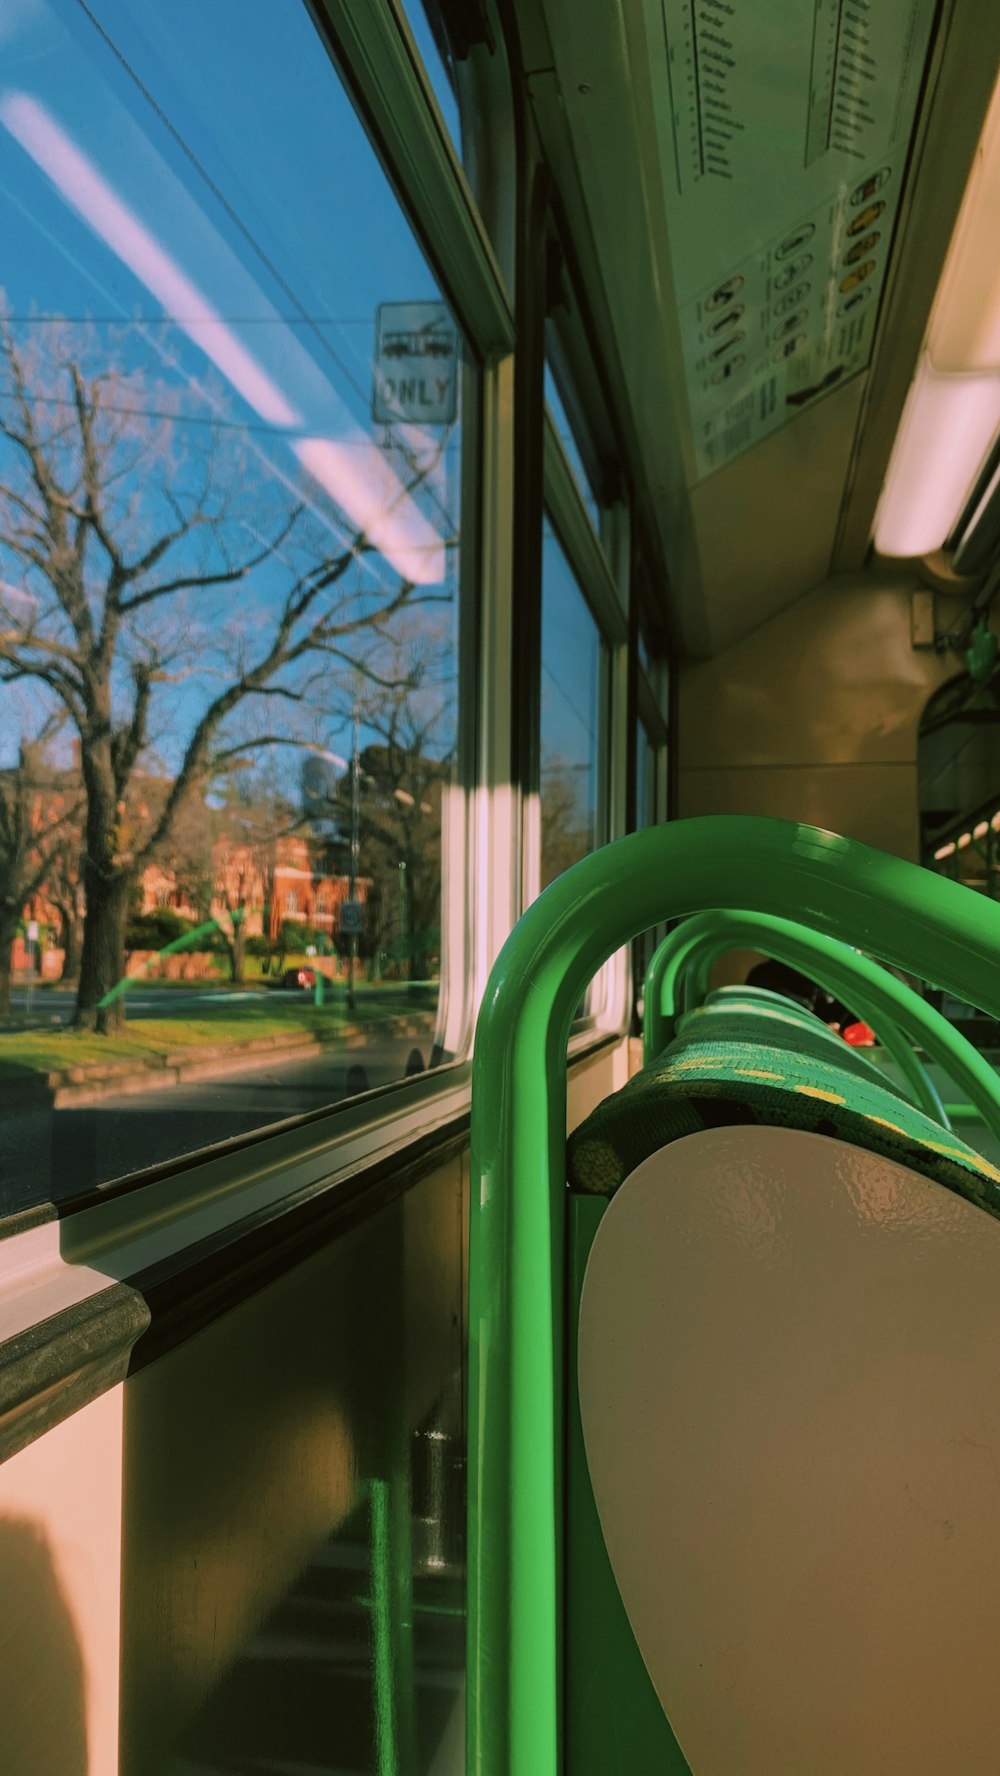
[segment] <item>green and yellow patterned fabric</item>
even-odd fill
[[[789,1002],[787,1011],[731,996],[683,1017],[677,1036],[663,1054],[598,1107],[569,1137],[567,1162],[570,1188],[585,1193],[611,1195],[643,1159],[675,1139],[712,1127],[753,1124],[793,1128],[828,1135],[897,1162],[953,1190],[1000,1218],[1000,1171],[910,1103],[865,1058],[839,1041],[810,1013]]]
[[[684,1015],[677,1023],[677,1037],[695,1036],[724,1043],[747,1040],[748,1018],[759,1020],[760,1028],[752,1031],[750,1039],[797,1053],[803,1058],[825,1058],[901,1097],[907,1097],[903,1087],[890,1080],[860,1051],[847,1045],[813,1013],[771,993],[750,999],[730,994],[729,988],[708,997],[703,1006]]]

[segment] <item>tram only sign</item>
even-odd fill
[[[340,930],[343,935],[357,935],[362,933],[364,928],[363,917],[363,909],[364,903],[359,901],[345,900],[340,904]]]
[[[457,413],[458,332],[446,306],[443,302],[383,303],[377,308],[373,395],[373,420],[379,424],[403,423],[441,425],[453,422]]]

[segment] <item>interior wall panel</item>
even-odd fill
[[[907,577],[873,585],[856,574],[828,581],[714,659],[682,668],[679,685],[679,810],[680,814],[754,813],[809,822],[908,857],[916,857],[918,841],[917,736],[922,711],[933,690],[957,670],[956,656],[912,647],[910,601],[915,582]]]
[[[119,1384],[0,1465],[0,1764],[5,1776],[117,1776],[119,1740],[119,1652],[121,1540],[121,1470],[123,1387]]]
[[[333,1756],[339,1738],[320,1684],[298,1711],[277,1698],[298,1693],[306,1677],[262,1653],[279,1632],[266,1626],[275,1613],[300,1612],[310,1573],[343,1559],[348,1573],[371,1529],[374,1486],[388,1499],[408,1496],[411,1438],[441,1397],[461,1394],[463,1281],[462,1218],[463,1164],[456,1158],[130,1379],[126,1385],[122,1776],[165,1776],[189,1761],[247,1755],[247,1692],[267,1681],[276,1695],[262,1729],[291,1763],[311,1734]],[[354,1745],[371,1701],[371,1679],[362,1644],[355,1707],[341,1704],[340,1749]],[[316,1659],[335,1668],[342,1625],[319,1616]],[[338,1555],[335,1538],[354,1513],[361,1526]],[[366,1587],[360,1570],[350,1595]]]

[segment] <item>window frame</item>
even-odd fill
[[[602,674],[599,740],[599,844],[625,834],[627,786],[627,698],[629,633],[627,596],[629,583],[627,510],[613,507],[610,523],[611,556],[595,529],[576,475],[547,405],[543,411],[543,507],[602,640],[605,665]],[[621,951],[603,967],[590,992],[586,1014],[573,1022],[574,1054],[586,1038],[619,1029],[624,1020],[627,995],[627,968]],[[537,895],[539,879],[538,837],[529,848],[524,892],[526,904]],[[536,760],[535,782],[538,787],[540,761]]]
[[[514,312],[487,232],[408,30],[393,0],[374,0],[360,9],[347,0],[300,0],[316,31],[315,54],[330,57],[330,79],[339,79],[396,197],[403,220],[425,255],[467,343],[463,378],[462,529],[457,660],[459,679],[457,798],[462,801],[462,866],[451,866],[463,893],[464,953],[453,973],[465,990],[444,1009],[453,1058],[418,1078],[399,1079],[367,1093],[278,1121],[98,1186],[75,1187],[71,1176],[35,1207],[2,1217],[0,1237],[67,1216],[94,1215],[104,1224],[112,1199],[119,1205],[108,1226],[144,1222],[162,1185],[196,1241],[198,1201],[224,1191],[227,1218],[250,1211],[253,1180],[272,1174],[281,1197],[301,1173],[295,1157],[313,1155],[317,1164],[307,1167],[311,1189],[345,1165],[349,1176],[361,1165],[353,1129],[371,1130],[371,1163],[377,1158],[383,1124],[388,1146],[408,1145],[439,1124],[444,1104],[453,1123],[460,1092],[467,1104],[471,1031],[489,964],[520,911],[510,901],[493,908],[484,942],[470,888],[493,846],[477,832],[475,801],[481,759],[478,739],[482,701],[480,637],[510,596],[510,561],[488,547],[484,488],[511,475],[511,453],[505,395],[515,340]]]

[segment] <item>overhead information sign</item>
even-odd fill
[[[377,310],[373,400],[373,417],[376,423],[450,424],[456,418],[457,405],[458,336],[456,326],[443,302],[382,303]]]
[[[680,309],[686,381],[699,479],[764,438],[867,365],[931,32],[935,0],[646,0],[646,17],[675,286]]]

